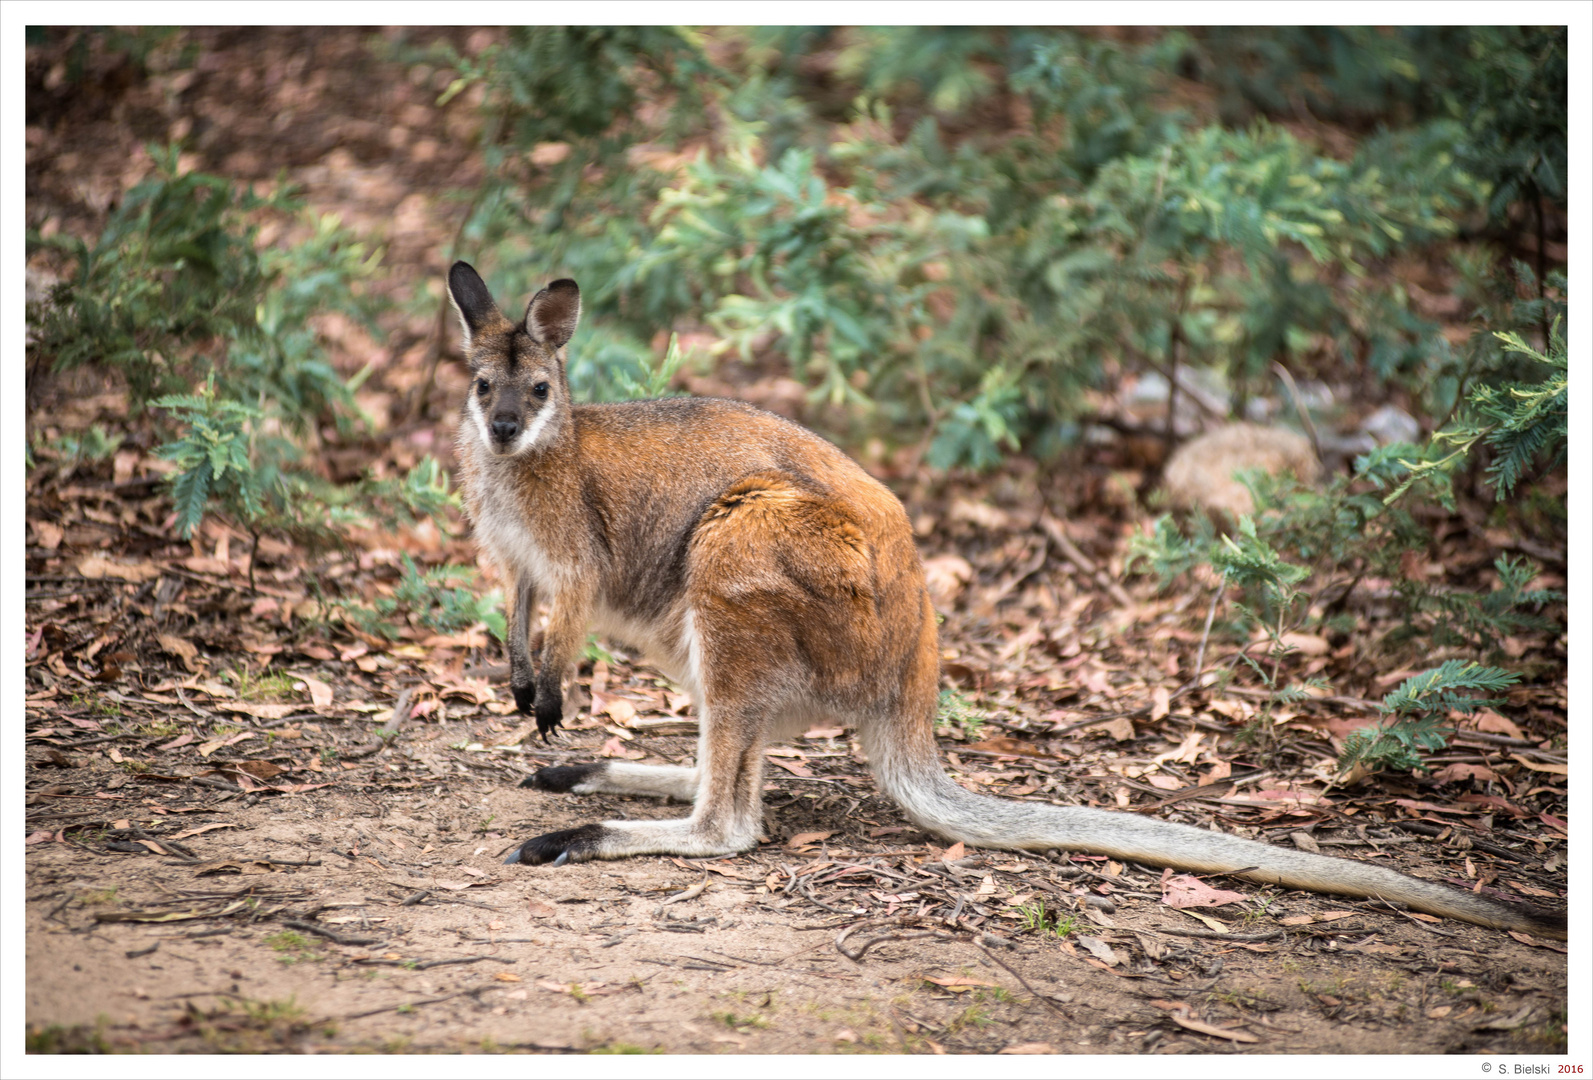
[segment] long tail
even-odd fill
[[[900,742],[901,728],[896,739],[869,739],[864,731],[866,749],[880,786],[923,828],[950,839],[996,849],[1035,851],[1053,849],[1073,850],[1197,872],[1234,874],[1254,881],[1316,892],[1396,901],[1420,911],[1499,929],[1521,930],[1563,941],[1567,935],[1566,917],[1492,899],[1415,878],[1366,862],[1323,856],[1123,812],[1005,800],[971,793],[953,782],[940,768],[930,732],[920,728]]]

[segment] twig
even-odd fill
[[[1048,514],[1042,514],[1039,523],[1048,539],[1071,561],[1083,572],[1090,576],[1121,606],[1127,608],[1133,606],[1133,602],[1124,589],[1104,572],[1067,537],[1059,521]]]
[[[378,938],[356,937],[345,935],[329,930],[314,923],[290,919],[285,919],[281,922],[288,927],[317,935],[340,945],[350,946],[383,944],[383,939]]]
[[[330,1022],[352,1020],[444,1001],[467,995],[476,995],[495,987],[491,983],[431,998],[399,1003],[357,1013],[324,1018],[311,1026],[322,1026]]]
[[[703,879],[698,883],[668,897],[659,903],[655,908],[653,913],[655,918],[660,916],[664,907],[679,902],[694,899],[706,891],[710,883],[710,875],[704,871]]]
[[[804,880],[799,882],[799,889],[810,902],[824,909],[837,914],[851,915],[856,913],[834,907],[817,899],[813,894],[810,885]]]
[[[1023,976],[999,957],[976,941],[972,943],[986,956],[1010,973],[1015,978],[1036,998],[1057,1014],[1071,1021],[1071,1017],[1059,1006],[1054,1003],[1045,995],[1034,989]]]
[[[1194,680],[1198,685],[1203,673],[1203,664],[1216,609],[1226,585],[1227,570],[1224,570],[1217,586],[1214,591],[1205,622],[1200,642],[1193,676]]]
[[[178,701],[182,701],[184,706],[188,707],[188,712],[206,720],[215,720],[215,714],[208,709],[203,709],[192,702],[188,700],[188,695],[184,695],[182,687],[177,687],[177,697]]]
[[[1279,930],[1256,934],[1240,934],[1220,932],[1207,929],[1194,929],[1159,927],[1153,931],[1166,934],[1205,939],[1246,943],[1270,941],[1285,937],[1285,931]]]
[[[413,970],[425,970],[433,967],[471,963],[487,960],[494,960],[512,965],[518,961],[514,958],[498,957],[479,955],[469,957],[440,959],[424,961],[391,960],[383,958],[365,958],[352,960],[353,963],[375,966],[391,966],[404,967]]]
[[[861,963],[863,957],[870,948],[877,944],[893,941],[904,941],[935,937],[950,939],[953,935],[951,931],[943,930],[921,930],[888,933],[867,939],[853,949],[845,945],[845,938],[860,924],[854,924],[843,929],[835,940],[835,946],[842,955],[857,963]]]

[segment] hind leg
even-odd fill
[[[713,705],[711,695],[708,706],[700,711],[703,729],[697,770],[666,771],[661,767],[628,777],[613,768],[614,763],[596,766],[605,773],[598,783],[614,783],[614,777],[629,785],[640,782],[684,789],[685,774],[694,774],[695,801],[689,818],[659,821],[607,821],[541,835],[522,843],[504,861],[533,864],[620,858],[646,854],[670,854],[693,857],[732,854],[755,847],[761,828],[763,722],[757,711],[734,705]],[[579,790],[588,781],[578,780],[565,790]],[[586,790],[615,790],[593,786]],[[636,786],[627,786],[627,792],[637,792]],[[570,767],[577,772],[588,767]]]
[[[544,768],[521,782],[519,786],[552,792],[566,792],[576,794],[611,794],[651,796],[694,802],[698,786],[699,769],[676,766],[640,765],[629,762],[610,761]]]

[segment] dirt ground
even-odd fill
[[[31,1052],[469,1052],[1267,1054],[1548,1054],[1566,1051],[1568,955],[1559,945],[1363,904],[1212,879],[1247,899],[1190,911],[1165,905],[1161,871],[1094,858],[962,851],[919,833],[877,789],[844,733],[815,733],[768,756],[766,843],[742,857],[702,862],[657,857],[552,868],[502,865],[501,854],[528,836],[605,818],[681,815],[650,800],[541,794],[514,786],[535,767],[612,756],[678,764],[695,752],[689,709],[621,656],[584,664],[568,699],[575,730],[551,747],[529,740],[483,634],[409,640],[387,649],[313,636],[300,619],[307,577],[396,580],[398,552],[376,544],[340,563],[261,545],[259,593],[249,590],[244,537],[219,525],[189,546],[159,529],[171,506],[149,479],[147,446],[101,476],[38,469],[28,488],[28,639],[26,786],[26,1022]],[[1566,711],[1564,635],[1517,643],[1552,674],[1511,696],[1516,735],[1472,731],[1455,764],[1483,762],[1515,786],[1394,776],[1347,792],[1327,785],[1333,745],[1382,694],[1352,641],[1313,661],[1346,697],[1300,704],[1287,751],[1262,761],[1231,738],[1256,712],[1243,691],[1170,697],[1195,660],[1207,593],[1161,597],[1117,585],[1127,537],[1143,523],[1119,496],[1134,476],[1121,462],[1094,463],[1051,489],[1027,465],[966,487],[895,483],[914,515],[941,611],[946,681],[988,717],[947,730],[942,755],[959,782],[1005,797],[1117,806],[1399,866],[1417,875],[1563,908],[1566,884]],[[312,206],[387,244],[385,287],[399,296],[440,275],[461,209],[445,192],[472,184],[468,108],[432,109],[438,89],[374,58],[365,30],[196,31],[197,65],[136,78],[114,63],[73,84],[50,49],[29,49],[28,224],[91,233],[118,192],[150,170],[140,142],[185,137],[195,167],[264,182],[284,168]],[[359,453],[446,453],[449,411],[405,406],[425,368],[435,316],[416,307],[379,344],[352,333],[338,344],[340,370],[377,364],[361,404],[393,425]],[[126,412],[102,387],[30,385],[31,425],[113,423]],[[473,560],[469,539],[399,536],[431,562]],[[106,555],[137,565],[139,580],[124,580],[88,562]],[[247,686],[286,677],[271,694]]]
[[[519,838],[590,819],[679,814],[648,800],[550,795],[511,786],[532,765],[589,759],[606,732],[577,732],[559,752],[447,750],[476,735],[469,721],[433,725],[374,756],[367,784],[257,797],[134,779],[93,803],[93,813],[137,817],[163,838],[212,827],[163,851],[92,852],[73,842],[30,845],[27,858],[27,1017],[37,1050],[94,1046],[143,1052],[319,1050],[766,1053],[1551,1053],[1564,1050],[1566,955],[1491,931],[1302,894],[1213,910],[1229,936],[1159,902],[1158,874],[1136,868],[979,852],[948,862],[876,792],[839,739],[802,742],[815,776],[770,782],[768,829],[795,835],[743,857],[697,863],[659,857],[551,868],[500,865],[500,854]],[[1017,894],[1039,895],[1082,914],[1071,938],[1018,932],[973,915]],[[85,760],[50,786],[88,792],[123,774],[107,761]],[[969,902],[955,934],[941,918],[911,919],[922,903],[947,894]],[[944,933],[872,945],[857,962],[838,951],[838,930],[861,923],[841,944],[853,950],[882,933]],[[691,751],[689,738],[636,739],[667,758]],[[1413,845],[1388,848],[1419,873],[1430,866]],[[859,899],[886,922],[858,919]]]

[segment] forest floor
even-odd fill
[[[534,768],[602,756],[677,764],[695,753],[693,712],[680,693],[622,651],[591,649],[566,696],[569,735],[545,745],[512,707],[499,648],[480,627],[447,636],[412,627],[395,643],[325,619],[317,589],[376,596],[397,580],[403,553],[425,565],[476,560],[467,529],[358,533],[350,549],[322,556],[211,521],[191,543],[176,540],[159,462],[118,386],[82,372],[29,380],[29,439],[41,448],[27,482],[26,1002],[30,1049],[154,1052],[463,1051],[778,1053],[1557,1053],[1566,1047],[1567,954],[1563,945],[1352,901],[1215,880],[1206,886],[1107,858],[975,851],[922,834],[877,790],[847,733],[825,728],[768,751],[765,842],[736,859],[643,858],[551,868],[502,865],[502,853],[528,836],[596,819],[681,815],[650,800],[537,794],[514,786]],[[1563,909],[1566,893],[1566,660],[1563,634],[1512,639],[1505,645],[1526,677],[1504,706],[1458,734],[1432,773],[1336,784],[1338,740],[1376,718],[1375,701],[1430,659],[1397,651],[1369,601],[1356,634],[1298,638],[1290,674],[1324,676],[1335,690],[1279,713],[1270,738],[1254,724],[1263,692],[1240,678],[1192,685],[1197,655],[1232,662],[1237,643],[1207,638],[1212,581],[1164,592],[1122,571],[1128,540],[1151,518],[1136,496],[1145,471],[1128,442],[1098,446],[1064,471],[1018,461],[993,476],[944,479],[872,462],[912,514],[941,614],[944,679],[973,712],[948,723],[941,743],[947,770],[967,787],[1010,798],[1113,807],[1378,862],[1461,887]],[[195,168],[265,183],[283,169],[313,207],[385,245],[383,288],[435,299],[462,207],[444,194],[472,183],[466,109],[433,109],[437,86],[373,55],[365,31],[199,31],[196,66],[146,78],[110,66],[66,83],[60,55],[29,49],[28,224],[92,235],[121,191],[151,170],[142,143],[183,137]],[[360,401],[378,425],[365,442],[328,448],[329,467],[403,469],[428,452],[448,460],[462,375],[445,363],[427,386],[436,305],[405,302],[380,342],[336,320],[322,328],[348,373],[375,364]],[[1431,571],[1485,589],[1497,538],[1458,519],[1437,524]],[[804,417],[785,380],[769,374],[741,386],[693,375],[685,388],[741,396]],[[129,435],[103,462],[79,461],[48,447],[97,423]]]

